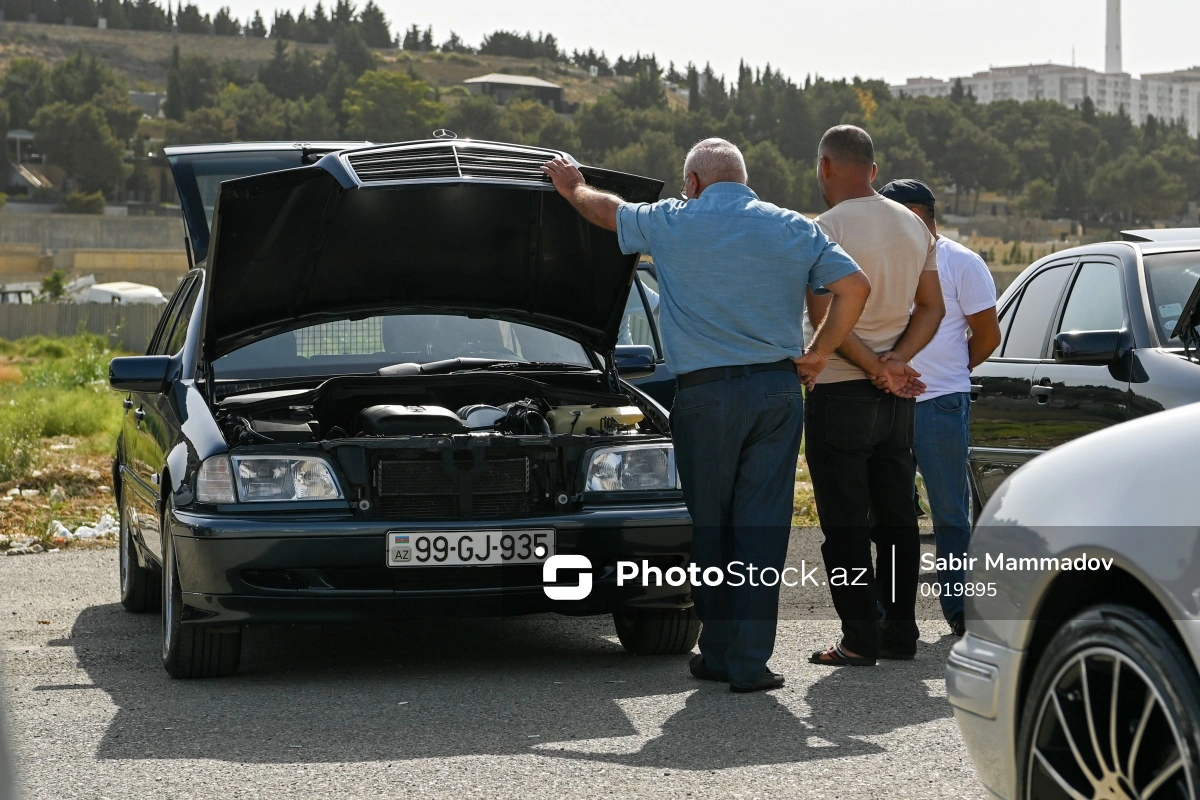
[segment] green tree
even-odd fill
[[[10,124],[15,128],[26,128],[39,108],[51,101],[49,72],[42,61],[34,58],[14,58],[8,65],[3,77],[3,82],[0,86],[0,96],[8,103],[10,114]]]
[[[93,104],[74,105],[61,101],[42,107],[31,122],[35,135],[35,145],[51,163],[59,165],[79,188],[85,191],[103,191],[108,196],[124,178],[123,156],[125,147],[113,134],[101,109]]]
[[[612,95],[606,94],[599,97],[596,102],[581,107],[575,115],[575,123],[582,146],[581,156],[592,161],[602,160],[607,153],[633,143],[638,138],[630,110],[624,106]]]
[[[163,107],[164,116],[169,120],[182,121],[187,110],[180,52],[178,43],[174,43],[168,69],[167,88],[167,95]]]
[[[213,19],[212,24],[214,34],[220,36],[237,36],[241,34],[241,26],[238,20],[232,16],[232,12],[228,6],[219,8]]]
[[[569,119],[553,113],[539,131],[537,142],[539,146],[558,150],[574,154],[581,152],[582,146],[574,124]]]
[[[1097,168],[1091,182],[1089,193],[1094,206],[1119,214],[1124,223],[1147,223],[1177,215],[1186,198],[1186,186],[1178,176],[1168,174],[1154,158],[1127,151],[1124,155]]]
[[[276,41],[272,58],[260,66],[258,74],[259,81],[263,83],[271,93],[283,99],[292,100],[310,97],[321,91],[321,82],[318,67],[310,50],[293,45],[290,49],[282,39]]]
[[[356,28],[344,27],[336,32],[334,49],[321,66],[328,77],[340,66],[345,66],[352,77],[356,79],[366,71],[375,67],[376,59],[366,45],[361,34]]]
[[[944,163],[947,174],[954,182],[955,192],[954,208],[958,211],[960,194],[975,192],[975,205],[982,189],[1000,189],[1009,185],[1016,170],[1012,157],[1005,146],[994,137],[984,131],[968,119],[960,118],[954,123],[947,145]]]
[[[279,39],[292,39],[296,22],[289,11],[280,12],[276,11],[274,15],[270,33],[270,38]]]
[[[448,109],[444,124],[460,136],[493,141],[508,141],[515,138],[515,132],[509,125],[510,120],[499,105],[490,97],[485,95],[473,95],[463,99]]]
[[[265,38],[267,35],[267,29],[263,18],[260,12],[256,10],[253,18],[247,29],[247,35],[256,38]]]
[[[255,82],[245,88],[229,85],[218,94],[215,106],[227,117],[233,120],[238,138],[248,141],[267,141],[284,139],[287,135],[287,126],[284,116],[284,102],[272,94],[260,83]]]
[[[60,268],[55,268],[41,280],[41,294],[47,299],[51,301],[58,301],[65,297],[66,293],[66,272]]]
[[[678,147],[670,134],[659,131],[651,131],[644,134],[638,141],[612,152],[603,162],[606,167],[617,170],[641,175],[664,181],[666,194],[675,193],[682,180],[684,153],[682,149]]]
[[[434,98],[433,90],[429,85],[405,73],[370,70],[362,74],[347,92],[342,106],[347,116],[346,133],[351,136],[379,142],[424,138],[440,125],[444,109]]]
[[[165,144],[170,145],[221,143],[234,141],[237,137],[235,121],[219,108],[207,107],[188,112],[183,122],[168,122],[166,127]]]
[[[1200,149],[1194,139],[1170,142],[1150,154],[1164,169],[1168,173],[1181,179],[1185,187],[1186,199],[1200,201]]]
[[[1083,220],[1088,203],[1088,175],[1086,166],[1078,154],[1074,154],[1059,168],[1055,183],[1055,206],[1060,213],[1077,220]]]
[[[628,108],[635,110],[639,109],[662,108],[666,106],[666,100],[661,81],[661,72],[653,60],[649,60],[643,68],[634,73],[630,82],[619,87],[615,93],[620,102]]]
[[[195,34],[208,34],[211,29],[211,23],[207,16],[202,14],[198,6],[189,3],[179,9],[176,23],[180,33]]]
[[[1055,207],[1056,195],[1055,186],[1045,179],[1037,178],[1028,183],[1017,201],[1019,208],[1025,213],[1037,218],[1046,218]]]
[[[763,141],[747,148],[744,154],[750,186],[762,200],[781,206],[785,206],[793,200],[793,178],[790,164],[773,142]]]
[[[389,48],[393,45],[392,36],[387,18],[374,0],[368,0],[359,17],[359,26],[362,37],[367,46],[375,48]]]
[[[534,99],[526,98],[514,98],[503,107],[504,126],[511,131],[514,140],[529,144],[536,144],[540,141],[541,133],[551,119],[557,116],[546,105]]]
[[[311,140],[334,139],[340,136],[339,121],[324,96],[318,95],[310,100],[300,99],[286,102],[283,113],[286,130],[284,138],[294,140]]]

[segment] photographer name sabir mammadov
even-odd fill
[[[1090,556],[1085,552],[1073,557],[1025,557],[1009,556],[1000,553],[986,553],[981,556],[950,555],[939,558],[932,553],[921,554],[921,568],[928,571],[941,570],[989,570],[1012,572],[1054,571],[1109,571],[1114,563],[1114,558]]]

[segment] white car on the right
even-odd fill
[[[1100,798],[1172,800],[1197,797],[1200,790],[1200,553],[1200,481],[1191,461],[1200,453],[1200,403],[1114,426],[1056,448],[1016,471],[987,502],[973,533],[966,583],[967,634],[953,649],[946,667],[947,691],[959,726],[982,781],[995,796],[1007,800],[1078,800]]]

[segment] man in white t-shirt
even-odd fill
[[[925,481],[934,526],[937,556],[965,556],[969,542],[971,522],[971,500],[968,470],[968,418],[970,398],[970,371],[988,357],[1000,343],[1001,333],[997,319],[995,284],[984,260],[970,249],[937,234],[935,215],[935,196],[927,185],[915,179],[894,180],[879,191],[883,196],[911,209],[926,225],[937,240],[936,245],[939,276],[946,312],[932,341],[912,359],[911,364],[920,374],[927,390],[917,398],[913,449],[914,459]],[[955,635],[964,634],[963,593],[964,571],[943,569],[939,573],[941,608]]]

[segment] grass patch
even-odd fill
[[[107,364],[115,354],[102,337],[85,334],[57,339],[39,336],[13,341],[0,340],[0,484],[21,480],[38,466],[44,455],[40,440],[45,437],[68,436],[79,437],[86,451],[105,450],[111,452],[121,421],[120,398],[106,387]]]

